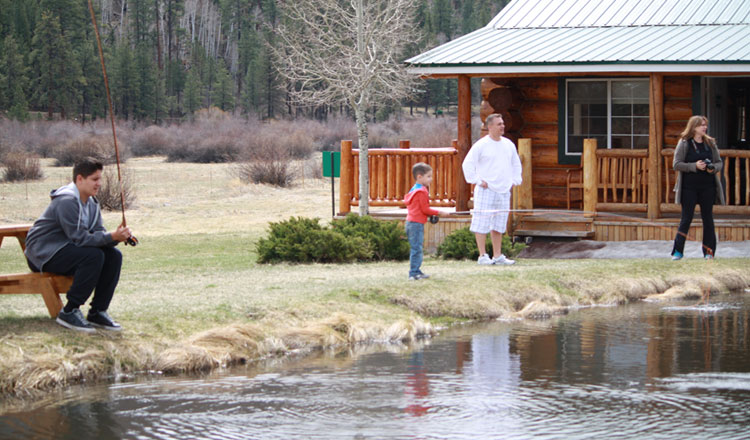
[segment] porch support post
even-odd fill
[[[518,209],[528,210],[533,209],[532,176],[532,168],[531,164],[532,156],[532,139],[528,138],[522,138],[518,140],[518,152],[522,166],[522,183],[518,188],[517,197],[518,195],[517,205]]]
[[[352,140],[341,140],[341,146],[340,169],[340,177],[339,181],[340,185],[339,194],[339,215],[345,215],[350,212],[350,203],[352,199],[353,187],[352,146]]]
[[[458,145],[457,160],[455,172],[456,178],[456,211],[467,211],[470,194],[470,187],[465,180],[462,169],[462,164],[472,144],[471,133],[471,89],[470,78],[466,75],[458,75],[458,113],[457,117],[458,121],[457,136]]]
[[[662,161],[660,160],[663,143],[664,109],[664,99],[663,74],[657,73],[650,74],[649,113],[649,136],[648,159],[648,170],[647,174],[648,184],[648,195],[647,216],[649,220],[653,220],[657,219],[661,216],[660,205],[660,185],[663,171],[661,168]]]
[[[591,139],[584,139],[582,163],[583,167],[583,209],[586,215],[594,215],[596,211],[596,206],[598,195],[598,174],[596,153],[597,147],[597,139],[589,138]]]

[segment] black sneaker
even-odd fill
[[[89,333],[94,333],[95,330],[88,321],[84,318],[80,309],[77,308],[72,311],[67,313],[61,310],[56,318],[56,322],[64,327],[78,331]]]
[[[104,329],[114,331],[118,331],[122,330],[121,325],[113,320],[106,311],[97,311],[95,312],[89,311],[87,318],[88,322],[93,326]]]

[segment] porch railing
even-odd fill
[[[448,206],[452,207],[456,205],[456,181],[459,166],[456,140],[450,148],[410,148],[410,141],[401,141],[398,148],[381,148],[368,150],[368,164],[370,177],[369,206],[385,206],[404,207],[403,197],[415,183],[410,170],[415,163],[424,162],[433,168],[433,181],[430,187],[430,205],[435,206]],[[341,169],[339,214],[350,212],[351,206],[358,206],[360,198],[359,183],[359,149],[352,149],[352,141],[341,141]]]
[[[719,152],[723,162],[723,178],[726,206],[714,206],[714,212],[728,214],[750,214],[750,151],[726,149]],[[675,149],[671,148],[662,150],[664,176],[663,181],[663,189],[661,197],[661,211],[666,212],[680,212],[680,205],[675,203],[674,187],[677,173],[673,170],[672,165]]]
[[[582,176],[578,181],[568,181],[568,187],[579,188],[583,189],[584,211],[611,211],[646,212],[648,208],[648,150],[596,149],[596,139],[585,139],[581,170]]]

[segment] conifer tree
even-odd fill
[[[43,11],[36,28],[32,42],[33,49],[30,55],[32,66],[37,75],[33,82],[34,100],[47,109],[48,117],[51,118],[56,110],[60,110],[62,118],[67,114],[66,110],[74,107],[78,97],[77,88],[81,83],[80,66],[75,61],[73,52],[67,39],[61,37],[60,22],[58,18],[47,11]]]

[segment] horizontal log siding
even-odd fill
[[[566,169],[573,166],[558,164],[558,78],[548,77],[546,78],[524,78],[515,80],[515,84],[519,89],[524,98],[521,113],[525,124],[520,131],[522,137],[532,139],[533,204],[535,208],[565,208],[566,192]]]

